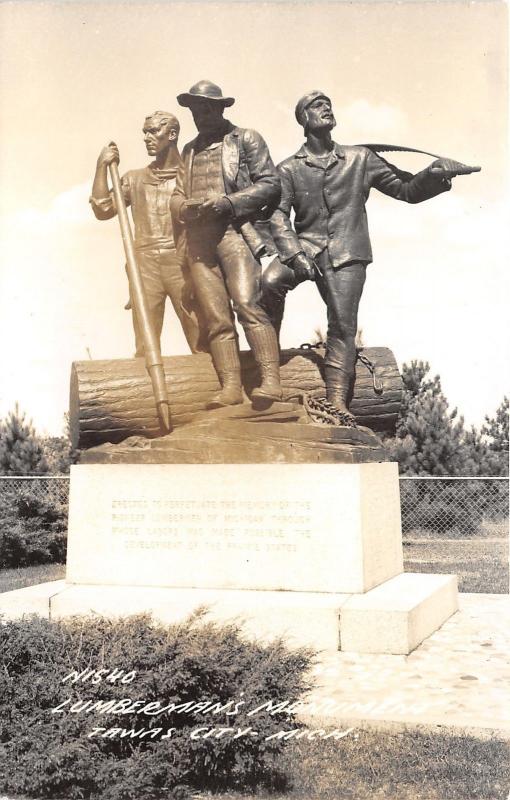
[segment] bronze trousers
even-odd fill
[[[154,331],[159,341],[162,330],[166,298],[169,297],[175,312],[180,322],[191,352],[207,352],[207,333],[203,318],[194,296],[191,279],[185,260],[172,248],[151,248],[136,250],[136,257],[143,281],[150,316]],[[143,335],[136,314],[133,308],[133,322],[136,350],[135,357],[140,357],[144,355]]]
[[[237,316],[239,322],[246,330],[260,326],[269,326],[271,323],[266,313],[259,304],[261,297],[261,268],[246,244],[241,234],[229,227],[215,244],[214,254],[206,259],[191,253],[189,266],[196,296],[205,318],[210,342],[237,339],[232,309]]]
[[[328,252],[325,250],[314,259],[322,276],[317,273],[316,278],[317,287],[327,307],[327,315],[328,325],[325,364],[341,370],[351,376],[354,371],[356,356],[355,340],[357,329],[358,310],[366,275],[366,264],[362,262],[351,262],[339,268],[331,267]],[[262,279],[262,304],[278,332],[282,319],[286,294],[303,281],[296,276],[293,269],[275,259],[266,270]]]

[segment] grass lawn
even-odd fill
[[[321,747],[319,741],[307,753],[304,745],[301,757],[295,761],[296,782],[301,781],[292,794],[296,798],[311,800],[351,800],[445,800],[506,799],[510,785],[510,764],[508,743],[494,740],[484,742],[473,738],[453,737],[436,734],[409,733],[395,734],[360,731],[358,740],[349,738],[330,743],[328,748]],[[344,742],[344,749],[338,748]]]
[[[482,741],[475,738],[413,732],[393,733],[360,730],[343,739],[335,741],[289,741],[286,745],[284,765],[293,785],[286,792],[247,794],[236,792],[213,794],[201,791],[194,797],[209,800],[507,800],[510,783],[510,756],[508,743],[497,739]]]
[[[441,532],[434,529],[424,528],[412,528],[403,531],[403,539],[463,539],[467,540],[480,539],[497,539],[508,540],[509,534],[509,521],[506,519],[497,521],[484,521],[473,533],[468,533],[461,527],[453,527]]]
[[[464,592],[495,593],[509,593],[509,557],[508,538],[484,538],[443,539],[417,538],[408,534],[404,540],[404,569],[408,572],[422,572],[453,573],[459,575],[459,591]]]
[[[339,741],[287,742],[286,757],[293,787],[288,793],[258,795],[259,800],[366,800],[486,800],[506,800],[510,786],[510,764],[508,743],[496,740],[482,741],[473,738],[453,737],[447,735],[415,733],[385,733],[362,730]],[[246,800],[246,794],[223,794],[216,796],[216,800]]]
[[[65,575],[65,564],[45,564],[41,565],[0,570],[0,593],[9,591],[45,582],[62,579]]]

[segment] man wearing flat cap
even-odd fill
[[[358,308],[365,280],[366,267],[372,260],[365,204],[372,187],[396,199],[411,203],[421,202],[450,189],[450,177],[473,170],[449,159],[438,159],[426,169],[414,175],[400,170],[383,159],[369,146],[340,146],[331,139],[331,132],[336,124],[330,99],[321,90],[314,90],[301,98],[296,105],[295,115],[305,134],[305,143],[296,153],[277,166],[282,185],[281,202],[271,219],[272,234],[280,256],[263,275],[263,304],[277,327],[281,321],[286,293],[304,280],[314,280],[327,306],[328,328],[325,362],[325,379],[328,401],[344,424],[354,424],[348,408],[357,357],[355,342]],[[293,225],[290,218],[292,210],[295,216]]]
[[[280,200],[280,181],[263,138],[254,130],[239,128],[223,118],[224,109],[234,104],[234,98],[223,96],[221,88],[207,80],[202,80],[177,97],[179,104],[190,109],[199,135],[184,147],[171,204],[174,221],[185,226],[189,267],[198,301],[205,316],[212,358],[222,386],[221,390],[209,407],[219,407],[241,403],[243,399],[238,344],[232,312],[232,307],[245,332],[246,337],[261,372],[262,384],[254,390],[252,397],[255,401],[272,401],[282,398],[279,374],[279,351],[275,332],[266,313],[259,304],[261,291],[259,257],[263,254],[264,244],[253,223],[272,212]]]

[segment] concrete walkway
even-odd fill
[[[326,702],[331,708],[330,712],[316,708],[310,722],[336,725],[338,721],[352,720],[352,724],[363,721],[374,727],[431,727],[444,726],[451,731],[485,736],[493,733],[510,739],[510,599],[509,595],[459,594],[460,610],[411,654],[406,656],[342,653],[325,655],[313,670],[318,685],[309,699],[320,706]]]

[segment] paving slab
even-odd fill
[[[313,669],[316,686],[309,699],[315,705],[311,710],[315,719],[324,718],[324,723],[338,720],[371,723],[377,728],[399,723],[402,727],[442,728],[465,733],[495,734],[510,737],[510,599],[509,595],[459,594],[459,611],[409,655],[381,655],[340,652],[324,654]]]

